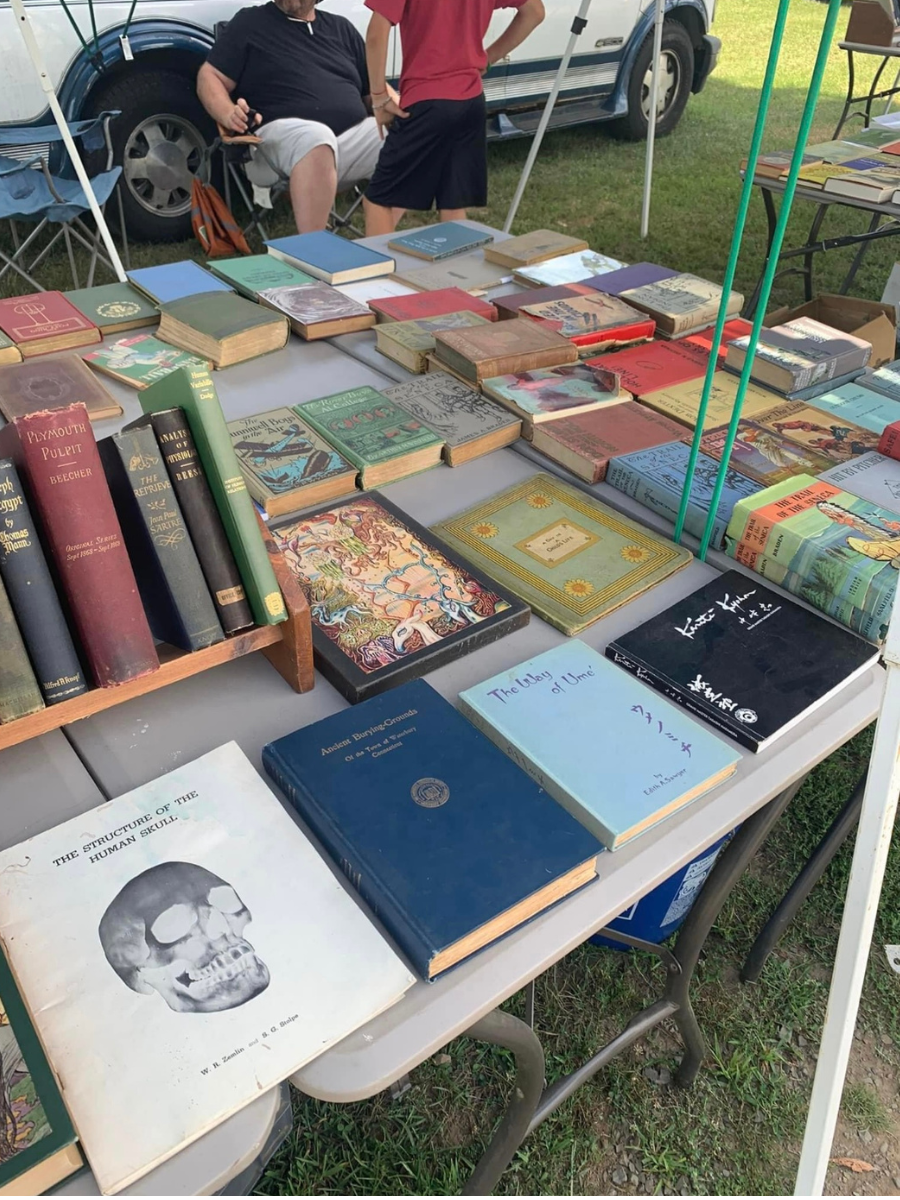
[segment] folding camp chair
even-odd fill
[[[91,207],[66,151],[60,129],[55,125],[35,128],[3,128],[0,132],[0,221],[9,221],[13,248],[11,256],[0,249],[0,281],[10,271],[17,273],[35,290],[44,290],[33,274],[62,237],[66,245],[74,287],[80,287],[72,242],[77,242],[91,253],[86,286],[92,286],[98,260],[113,269],[101,247],[100,234],[82,220]],[[88,120],[71,122],[68,129],[87,154],[106,149],[105,169],[91,177],[91,186],[102,211],[119,182],[122,167],[113,167],[113,150],[109,132],[110,121],[119,114],[110,110]],[[16,154],[17,147],[30,147],[47,144],[47,152],[19,158]],[[128,252],[121,198],[117,191],[123,252],[127,263]],[[35,253],[40,235],[53,226],[58,226],[30,263],[27,256]],[[34,229],[21,241],[18,228],[18,222],[34,223]],[[51,171],[51,160],[57,171]]]

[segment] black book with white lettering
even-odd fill
[[[738,572],[730,570],[610,644],[605,651],[608,658],[754,752],[763,750],[878,661],[878,652],[870,643]]]

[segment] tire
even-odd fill
[[[183,240],[191,236],[190,193],[192,178],[201,163],[203,152],[215,136],[215,127],[197,98],[193,80],[174,71],[144,70],[121,77],[90,97],[89,107],[92,114],[115,108],[122,112],[110,125],[115,163],[124,167],[121,187],[126,226],[130,237],[137,241],[164,242]]]
[[[664,106],[657,114],[656,136],[666,136],[678,125],[690,94],[694,73],[694,49],[690,38],[683,25],[676,21],[666,20],[663,27],[661,54],[666,72],[660,79],[660,99]],[[624,140],[637,141],[646,138],[648,129],[650,76],[653,45],[652,30],[637,53],[627,87],[628,114],[609,124],[610,132]]]

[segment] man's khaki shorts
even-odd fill
[[[252,161],[247,164],[247,175],[251,183],[263,188],[268,188],[289,177],[295,165],[318,146],[328,145],[334,153],[338,178],[338,192],[371,178],[383,144],[374,117],[370,117],[338,136],[327,126],[318,122],[290,118],[278,119],[262,125],[255,131],[262,140],[262,145],[252,149]]]

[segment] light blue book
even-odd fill
[[[338,285],[393,274],[396,265],[392,258],[363,245],[326,231],[308,233],[291,235],[266,241],[266,247],[269,254],[329,284]]]
[[[174,301],[191,295],[221,291],[230,292],[235,290],[192,260],[183,260],[129,271],[126,275],[131,283],[158,305]]]
[[[809,402],[812,407],[834,414],[842,419],[880,435],[886,426],[900,419],[900,386],[897,390],[897,397],[893,399],[879,391],[873,391],[867,382],[872,376],[863,376],[861,380],[835,389],[816,397]]]
[[[896,401],[900,401],[900,360],[896,360],[862,376],[860,383],[870,389],[878,392]]]
[[[874,450],[844,463],[837,465],[825,471],[819,476],[820,480],[867,500],[883,509],[900,513],[900,461],[882,455]]]
[[[431,261],[438,261],[485,246],[494,240],[493,234],[475,230],[456,222],[442,222],[393,239],[388,244],[389,249],[405,253]]]
[[[611,850],[615,850],[730,777],[742,755],[673,704],[575,638],[459,694],[460,711]]]

